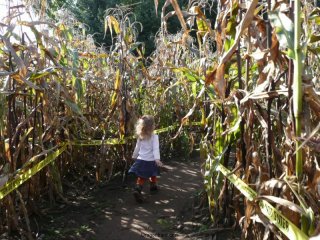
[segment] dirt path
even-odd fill
[[[177,239],[181,235],[177,233],[177,229],[182,228],[181,221],[185,211],[192,210],[192,205],[194,196],[201,187],[201,180],[198,169],[197,164],[189,163],[188,164],[175,162],[170,164],[170,171],[162,173],[159,181],[160,191],[155,195],[150,195],[148,190],[149,186],[145,183],[144,190],[145,203],[137,204],[134,200],[131,193],[131,188],[126,191],[114,191],[114,196],[117,201],[115,211],[106,211],[106,220],[101,224],[97,230],[97,240],[112,239],[129,239],[133,240],[138,239]]]
[[[38,239],[58,239],[115,240],[128,239],[132,240],[145,239],[186,239],[188,233],[201,230],[204,226],[200,223],[195,221],[194,204],[195,197],[202,189],[202,180],[199,169],[199,163],[195,162],[182,163],[180,162],[172,162],[167,164],[170,170],[162,173],[159,182],[160,191],[155,195],[149,195],[149,185],[146,183],[143,190],[146,201],[141,204],[136,203],[132,194],[132,189],[135,179],[133,176],[128,178],[128,187],[124,188],[120,187],[119,182],[112,181],[107,186],[96,189],[92,191],[87,195],[81,197],[77,196],[72,203],[57,207],[60,209],[50,210],[47,215],[42,221]]]

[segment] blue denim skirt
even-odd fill
[[[153,176],[159,176],[160,174],[159,167],[157,166],[155,161],[147,161],[139,159],[137,159],[131,167],[128,172],[129,173],[134,173],[136,176],[144,178],[149,178]]]

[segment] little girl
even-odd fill
[[[143,200],[141,192],[144,183],[148,178],[150,182],[150,192],[154,193],[158,191],[158,188],[156,184],[159,173],[159,168],[164,164],[160,161],[159,140],[158,135],[153,133],[155,126],[154,120],[153,116],[145,115],[139,119],[136,125],[137,140],[136,145],[132,157],[135,161],[131,168],[129,169],[129,173],[135,173],[137,177],[136,184],[134,191],[134,196],[137,202],[141,203]]]

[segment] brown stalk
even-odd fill
[[[17,195],[19,199],[21,209],[24,216],[27,228],[27,233],[26,233],[28,240],[33,240],[34,238],[32,236],[32,231],[30,226],[30,222],[27,209],[25,204],[23,198],[22,194],[17,190],[16,191]]]

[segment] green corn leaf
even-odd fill
[[[111,105],[111,109],[113,109],[116,105],[118,97],[118,93],[120,89],[121,77],[120,70],[118,69],[116,73],[116,76],[114,86],[114,92],[112,96]]]
[[[316,35],[312,34],[310,37],[309,42],[312,43],[318,42],[320,39],[320,35]]]
[[[197,82],[193,82],[192,85],[192,93],[195,98],[197,95]]]
[[[66,105],[69,107],[70,107],[71,110],[78,115],[81,115],[82,117],[82,112],[78,105],[75,103],[68,100],[65,100]]]
[[[269,17],[272,27],[274,28],[278,38],[281,47],[288,48],[288,56],[292,58],[294,53],[294,26],[292,20],[283,13],[279,11],[274,11],[269,13]]]
[[[56,74],[57,73],[57,69],[53,67],[49,67],[49,68],[44,69],[41,71],[36,72],[31,74],[29,78],[30,81],[35,80],[40,78],[45,77],[52,74]]]
[[[181,73],[183,76],[183,77],[187,78],[188,81],[193,82],[200,81],[200,78],[195,71],[192,71],[191,69],[184,67],[180,67],[182,68],[174,68],[173,71],[177,73]]]
[[[84,91],[83,90],[83,86],[81,82],[83,82],[79,79],[78,74],[78,70],[80,65],[79,54],[77,50],[74,50],[72,53],[72,76],[72,84],[74,88],[76,91],[77,101],[79,101],[83,96]]]

